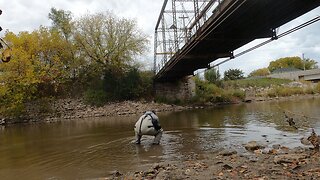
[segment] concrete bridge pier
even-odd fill
[[[165,82],[154,82],[155,92],[157,98],[162,98],[172,102],[179,100],[180,101],[186,101],[191,100],[191,98],[195,96],[195,82],[193,78],[193,76],[186,76],[182,78],[175,81]]]

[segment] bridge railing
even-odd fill
[[[174,55],[188,43],[191,38],[197,35],[197,33],[201,28],[213,14],[218,12],[221,4],[224,0],[164,0],[164,3],[160,13],[159,18],[157,22],[155,30],[154,43],[154,72],[157,73],[167,64]]]

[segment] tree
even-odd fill
[[[220,85],[221,76],[219,72],[220,71],[214,68],[213,68],[211,69],[210,69],[206,71],[205,72],[204,77],[205,75],[205,79],[211,83],[218,85]]]
[[[64,39],[55,31],[52,31],[47,28],[41,27],[41,28],[30,33],[28,32],[22,32],[17,35],[10,32],[6,33],[5,37],[6,41],[12,43],[12,51],[13,57],[11,63],[1,63],[0,66],[0,108],[0,114],[3,113],[15,114],[24,111],[24,103],[41,96],[49,96],[57,92],[58,86],[63,83],[68,76],[66,76],[64,65],[62,61],[66,52]]]
[[[281,58],[271,62],[270,63],[268,67],[271,73],[272,72],[275,70],[283,68],[295,68],[303,70],[306,69],[306,70],[313,69],[317,68],[317,62],[314,60],[309,59],[303,60],[299,57],[284,57],[286,58]]]
[[[72,33],[73,29],[72,14],[70,11],[60,10],[55,9],[57,8],[51,8],[51,11],[48,16],[49,18],[52,22],[53,28],[59,31],[64,37],[68,42],[71,38],[73,34]]]
[[[316,69],[318,68],[317,62],[314,60],[308,58],[303,60],[302,59],[304,66],[304,68],[305,70]]]
[[[58,31],[59,33],[64,39],[65,40],[64,47],[66,49],[66,53],[64,55],[63,61],[65,68],[66,71],[73,80],[78,76],[79,76],[80,72],[83,67],[84,63],[83,59],[79,56],[77,56],[78,52],[79,52],[75,44],[74,36],[75,32],[74,22],[72,18],[72,13],[69,11],[62,10],[58,10],[54,8],[51,8],[51,10],[48,16],[51,21],[52,21],[52,25],[51,29],[54,31]]]
[[[224,72],[224,80],[232,80],[243,79],[244,77],[244,72],[242,70],[238,69],[230,69]]]
[[[271,73],[270,72],[268,68],[260,68],[262,69],[258,69],[251,72],[248,77],[256,77],[267,76]]]
[[[97,74],[107,70],[116,71],[122,71],[126,66],[130,64],[136,55],[140,55],[146,50],[146,46],[148,42],[146,35],[139,31],[135,21],[126,19],[121,19],[110,13],[103,14],[101,13],[91,15],[85,15],[76,21],[76,29],[75,40],[83,56],[88,62],[89,65],[94,69]]]

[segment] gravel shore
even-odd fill
[[[257,149],[240,154],[232,150],[226,150],[218,153],[195,156],[184,161],[176,161],[160,163],[161,164],[147,165],[140,168],[144,171],[139,170],[132,172],[123,172],[115,171],[110,174],[110,177],[105,177],[105,179],[156,179],[154,180],[187,179],[212,180],[219,179],[252,179],[256,180],[279,179],[320,179],[320,156],[319,151],[316,151],[310,148],[302,147],[291,149],[281,146],[270,149]]]

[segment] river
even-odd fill
[[[310,135],[311,127],[320,133],[320,99],[294,100],[282,102],[266,102],[223,106],[206,109],[199,109],[180,112],[158,113],[162,127],[165,129],[160,145],[151,145],[153,137],[143,137],[141,145],[135,145],[133,127],[139,116],[121,117],[106,117],[93,119],[65,121],[52,124],[16,125],[5,127],[0,127],[0,179],[93,179],[110,176],[111,172],[115,170],[125,172],[138,170],[143,165],[165,162],[184,160],[195,156],[200,157],[204,154],[217,152],[224,148],[233,149],[239,152],[245,152],[243,144],[249,141],[254,140],[265,144],[270,147],[275,144],[281,144],[288,147],[294,147],[301,146],[300,141],[301,137]],[[289,126],[285,119],[283,111],[293,112],[292,116],[297,123],[298,131]]]

